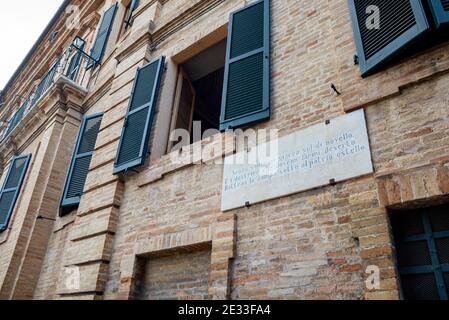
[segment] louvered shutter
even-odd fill
[[[438,28],[449,25],[449,0],[429,0],[431,8],[436,24]]]
[[[17,157],[13,159],[7,175],[0,193],[0,231],[3,231],[7,229],[8,225],[23,183],[26,172],[28,168],[31,157],[31,155]]]
[[[70,207],[78,205],[82,196],[89,169],[102,119],[102,114],[95,114],[84,118],[79,132],[75,149],[65,186],[61,203],[61,207]]]
[[[366,76],[372,73],[382,66],[390,59],[401,51],[413,42],[419,39],[424,33],[430,29],[421,1],[413,0],[396,0],[392,1],[378,0],[349,0],[349,6],[351,15],[362,76]],[[367,22],[372,16],[372,12],[366,10],[371,6],[375,6],[379,7],[380,28],[368,28]]]
[[[162,57],[157,60],[143,67],[138,69],[127,113],[115,162],[114,173],[115,174],[143,165],[149,152],[149,140],[157,101],[159,93],[160,84],[165,64],[165,57]]]
[[[22,119],[26,108],[26,106],[24,103],[14,115],[11,119],[4,137],[6,138],[13,130],[19,123]]]
[[[75,52],[70,61],[68,69],[66,73],[67,77],[71,80],[75,80],[78,74],[80,67],[81,60],[83,56],[82,50],[83,52],[85,47],[85,42],[83,41],[80,46],[80,47],[76,48],[72,48]]]
[[[262,0],[230,14],[230,19],[226,60],[222,105],[220,126],[221,130],[234,128],[269,119],[270,114],[270,8],[269,0]]]
[[[60,59],[53,64],[53,65],[49,71],[42,79],[38,85],[34,93],[32,104],[33,107],[47,90],[49,88],[53,85],[57,70],[58,70],[60,63]]]
[[[107,44],[117,9],[117,4],[115,4],[105,12],[102,19],[95,42],[90,54],[95,61],[90,61],[87,67],[87,69],[94,67],[97,62],[100,62],[103,57]]]

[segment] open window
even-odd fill
[[[225,67],[226,47],[226,39],[203,51],[198,54],[179,66],[179,71],[170,133],[171,137],[168,148],[168,152],[178,150],[184,146],[201,140],[207,137],[208,130],[212,129],[219,130]],[[182,129],[187,131],[190,136],[190,141],[182,141],[182,137],[174,132],[177,129]],[[195,127],[193,123],[198,123]]]

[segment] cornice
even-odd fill
[[[87,91],[64,77],[60,77],[56,81],[54,85],[48,90],[31,110],[27,113],[4,141],[0,145],[0,152],[3,156],[11,154],[15,154],[19,153],[32,143],[45,129],[48,123],[57,112],[61,110],[66,111],[70,108],[74,108],[81,109],[80,105]]]

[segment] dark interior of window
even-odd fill
[[[398,269],[401,277],[402,292],[404,300],[447,300],[449,291],[449,205],[444,205],[432,208],[425,208],[417,210],[405,212],[392,212],[391,218],[391,222],[393,229],[397,258]]]
[[[180,70],[178,82],[177,96],[175,102],[176,120],[174,129],[184,129],[190,132],[191,144],[205,138],[204,133],[210,129],[219,129],[223,84],[224,70],[226,51],[226,40],[223,40],[195,56],[180,66]],[[201,136],[194,134],[194,122],[201,122]]]

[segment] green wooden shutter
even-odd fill
[[[149,152],[149,140],[157,101],[159,93],[160,84],[165,64],[165,57],[161,57],[155,61],[143,67],[138,69],[126,117],[116,158],[114,169],[115,174],[143,165]]]
[[[97,61],[90,61],[87,67],[88,70],[93,67],[100,62],[103,57],[107,44],[117,9],[117,4],[115,4],[105,12],[102,19],[94,45],[91,50],[91,57]]]
[[[230,14],[229,28],[225,72],[220,126],[220,130],[230,129],[269,119],[270,115],[270,7],[269,0],[262,0]]]
[[[90,116],[86,116],[83,120],[78,136],[76,145],[65,186],[63,196],[61,202],[61,207],[70,207],[78,205],[82,196],[89,169],[102,119],[103,114],[95,114]]]
[[[31,157],[31,155],[26,155],[24,156],[16,157],[13,159],[7,175],[0,193],[0,232],[6,230],[7,228],[16,203],[21,187],[23,183],[26,172],[28,168]]]
[[[361,71],[363,77],[370,75],[409,45],[420,38],[424,33],[430,29],[421,1],[411,0],[396,0],[392,1],[376,0],[349,0],[349,6],[353,24],[353,27]],[[372,15],[367,12],[367,8],[372,5],[378,6],[380,15],[380,29],[368,29],[366,21]]]
[[[449,0],[428,0],[430,1],[430,5],[436,24],[438,28],[449,25]]]

